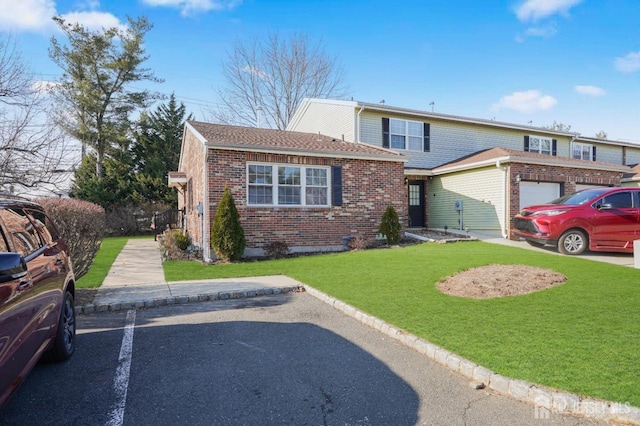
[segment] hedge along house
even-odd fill
[[[630,172],[630,165],[640,163],[640,145],[634,143],[585,138],[575,133],[556,131],[544,128],[429,112],[362,102],[318,99],[305,99],[296,112],[287,129],[298,131],[317,132],[395,150],[409,157],[404,173],[408,183],[405,194],[410,226],[421,227],[448,227],[454,229],[492,230],[501,232],[504,237],[510,237],[510,223],[520,206],[546,202],[566,193],[592,186],[619,186],[624,173]],[[500,147],[505,151],[491,151]]]
[[[185,125],[178,171],[169,173],[169,184],[179,190],[179,207],[183,212],[183,227],[192,237],[194,245],[203,248],[205,261],[215,257],[210,249],[210,232],[217,207],[226,184],[234,197],[247,242],[245,256],[263,256],[265,244],[283,240],[293,252],[332,251],[343,249],[347,237],[357,235],[370,239],[375,238],[383,214],[389,204],[395,207],[405,227],[407,219],[404,180],[404,163],[408,158],[394,151],[365,144],[353,143],[320,134],[222,125],[191,121]]]

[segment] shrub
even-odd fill
[[[401,236],[400,231],[401,231],[401,227],[397,213],[393,206],[389,205],[386,210],[382,217],[379,232],[385,236],[388,244],[397,244],[400,240]]]
[[[368,241],[361,235],[356,235],[354,236],[348,240],[347,244],[349,249],[352,250],[361,250],[366,249],[369,245]]]
[[[243,229],[241,225],[239,215],[231,192],[225,183],[223,195],[217,208],[211,233],[211,244],[217,256],[222,259],[228,261],[240,260],[246,246],[246,242]]]
[[[286,257],[290,251],[288,246],[285,241],[274,241],[269,243],[264,246],[264,250],[267,257],[274,259],[280,259]]]
[[[189,246],[190,246],[192,241],[190,236],[188,232],[182,232],[182,230],[173,230],[173,238],[178,249],[183,250],[181,251],[186,251]]]
[[[95,204],[77,199],[61,198],[43,198],[36,201],[44,207],[47,214],[54,222],[69,249],[70,256],[73,263],[76,280],[87,273],[100,246],[105,230],[105,209]]]

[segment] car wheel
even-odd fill
[[[588,245],[588,241],[585,233],[579,230],[569,230],[563,234],[558,241],[558,250],[562,253],[568,255],[580,255],[586,250]]]
[[[64,361],[70,358],[75,350],[76,340],[76,323],[74,303],[74,298],[70,292],[66,290],[61,312],[57,332],[52,346],[45,354],[46,361],[59,362]]]

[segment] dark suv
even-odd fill
[[[42,356],[52,361],[64,361],[72,355],[75,349],[76,330],[74,304],[74,275],[67,248],[54,225],[39,205],[22,199],[0,195],[0,407]]]
[[[561,253],[575,255],[583,253],[587,248],[593,251],[623,252],[633,253],[634,240],[640,239],[640,188],[619,188],[598,188],[585,190],[559,198],[546,204],[526,207],[514,218],[514,233],[534,245],[556,245]]]

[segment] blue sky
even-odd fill
[[[222,85],[221,64],[234,41],[266,36],[270,32],[277,31],[284,35],[299,31],[324,44],[325,50],[341,62],[345,70],[349,96],[361,101],[376,102],[384,99],[387,105],[522,124],[549,125],[556,121],[572,126],[571,130],[590,137],[603,129],[611,140],[640,141],[640,7],[637,0],[516,0],[512,1],[446,0],[387,1],[379,0],[118,0],[106,1],[0,0],[0,31],[9,32],[15,37],[26,61],[42,80],[54,80],[61,73],[48,57],[47,50],[51,36],[62,36],[52,25],[51,16],[56,13],[94,28],[124,24],[127,17],[145,16],[155,25],[145,40],[150,58],[146,64],[165,82],[148,87],[163,93],[176,95],[198,119],[206,119],[208,110],[216,107],[215,89]]]

